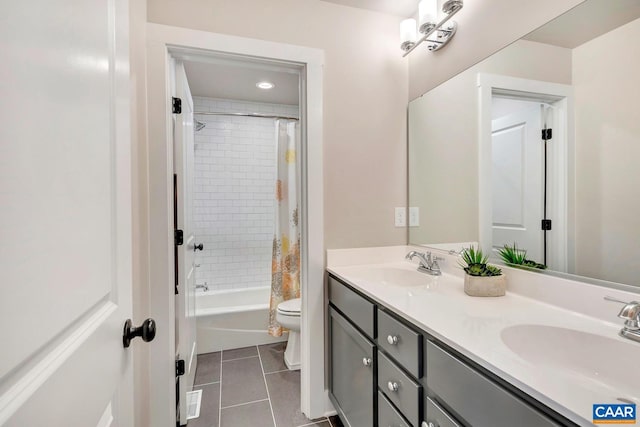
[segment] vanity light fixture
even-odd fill
[[[261,88],[259,89],[268,90],[274,88],[275,86],[276,85],[271,82],[267,81],[261,81],[257,83],[256,82],[256,87]]]
[[[439,50],[447,44],[455,34],[457,29],[457,24],[450,20],[463,6],[463,0],[446,0],[442,6],[442,10],[444,17],[438,21],[437,0],[422,0],[419,4],[418,12],[419,18],[419,27],[416,26],[416,19],[406,19],[402,21],[400,25],[401,43],[401,48],[404,52],[403,57],[407,55],[423,42],[427,42],[427,48],[431,51]],[[417,39],[417,34],[416,27],[422,38]]]

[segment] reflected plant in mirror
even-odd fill
[[[524,249],[518,248],[516,243],[514,241],[513,245],[506,244],[498,250],[499,255],[502,261],[506,264],[511,266],[533,268],[542,269],[546,269],[548,266],[526,258],[528,252]]]
[[[640,179],[636,158],[640,158],[640,122],[636,103],[640,96],[640,2],[636,0],[587,0],[573,9],[410,102],[408,112],[409,206],[420,208],[419,226],[409,228],[409,243],[436,247],[455,246],[455,242],[477,242],[484,252],[499,263],[506,247],[511,247],[516,257],[526,250],[522,264],[505,260],[509,264],[527,265],[524,260],[533,260],[539,272],[546,266],[545,274],[572,274],[607,282],[597,282],[609,286],[640,285],[640,266],[635,260],[640,254],[640,187],[633,184]],[[467,246],[459,243],[457,249]]]

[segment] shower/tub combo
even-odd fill
[[[197,347],[200,354],[229,349],[286,341],[288,333],[276,338],[268,334],[274,231],[274,191],[276,179],[276,149],[274,145],[274,119],[294,119],[298,112],[298,106],[232,101],[194,96],[195,162],[194,221],[196,234],[205,247],[196,256],[196,282],[199,288],[196,293]]]
[[[202,354],[224,350],[278,342],[287,340],[286,334],[280,337],[273,337],[267,334],[270,289],[266,286],[242,289],[198,292],[196,295],[197,339],[198,352]]]

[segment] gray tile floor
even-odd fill
[[[286,343],[280,343],[249,347],[199,355],[194,390],[203,389],[200,417],[189,421],[188,427],[314,427],[343,427],[337,417],[324,418],[309,420],[300,412],[300,371],[289,371],[284,364],[283,355]]]

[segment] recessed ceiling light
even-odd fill
[[[256,85],[259,88],[264,90],[268,90],[273,88],[276,86],[272,83],[267,81],[263,81],[256,83]]]

